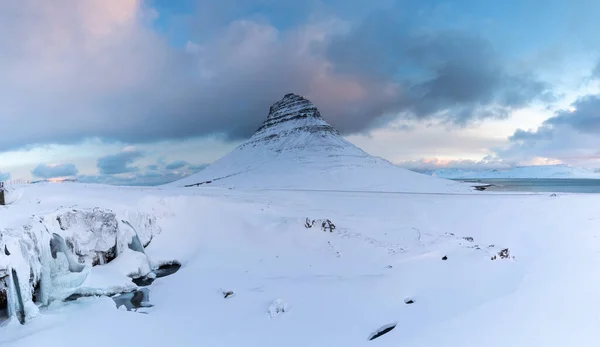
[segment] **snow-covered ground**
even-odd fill
[[[448,168],[429,170],[423,173],[441,178],[454,179],[527,179],[531,178],[542,179],[600,179],[600,169],[594,169],[577,167],[562,165],[545,165],[516,167],[508,169],[485,169],[477,170]]]
[[[176,274],[158,279],[149,287],[151,307],[139,312],[118,310],[112,300],[105,297],[83,298],[70,302],[54,301],[23,325],[14,320],[0,327],[0,346],[166,346],[456,346],[596,346],[600,336],[597,326],[600,318],[600,280],[594,275],[600,266],[600,234],[599,195],[500,194],[478,193],[413,194],[372,192],[266,190],[243,191],[218,188],[130,188],[64,183],[19,187],[19,200],[0,210],[0,230],[19,230],[35,216],[50,223],[56,215],[69,210],[110,209],[119,216],[147,215],[154,217],[160,232],[155,235],[145,251],[152,263],[178,260],[183,266]],[[122,285],[134,259],[117,260],[93,267],[86,276],[87,289]],[[323,231],[318,220],[312,228],[305,228],[306,219],[328,219],[337,226],[333,232]],[[395,329],[373,341],[367,341],[375,331],[390,324],[397,324]],[[510,257],[502,259],[498,254],[508,247]],[[235,293],[225,299],[223,292]]]

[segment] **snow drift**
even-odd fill
[[[213,186],[244,189],[301,189],[379,191],[432,192],[467,191],[465,187],[457,183],[420,174],[397,167],[385,160],[368,154],[343,138],[337,131],[322,118],[319,111],[309,100],[294,94],[286,94],[284,98],[272,105],[267,118],[251,138],[222,158],[198,173],[171,184],[173,186]]]

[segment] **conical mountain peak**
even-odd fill
[[[260,144],[266,144],[277,145],[273,149],[279,152],[286,149],[293,148],[297,149],[305,146],[317,139],[324,145],[323,140],[328,138],[331,145],[339,146],[341,138],[338,131],[326,122],[325,122],[316,106],[309,100],[299,95],[291,93],[285,95],[282,99],[272,104],[266,119],[251,138],[241,147],[252,146],[256,146]]]
[[[285,95],[282,99],[272,104],[270,108],[269,114],[263,126],[271,122],[285,121],[286,117],[303,115],[315,117],[320,119],[321,117],[315,105],[307,99],[301,96],[291,93]]]
[[[310,122],[311,120],[315,123],[323,123],[327,124],[323,119],[315,105],[307,99],[301,96],[291,93],[285,95],[282,99],[272,104],[269,110],[269,113],[266,119],[256,133],[258,133],[262,131],[287,122],[306,119]],[[333,128],[330,129],[336,132]]]

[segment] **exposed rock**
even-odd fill
[[[132,280],[136,285],[141,286],[148,286],[154,282],[158,278],[165,277],[175,273],[181,268],[181,264],[176,261],[172,261],[174,262],[169,262],[161,265],[155,269],[147,275],[142,277],[133,278]]]
[[[312,228],[317,221],[321,226],[321,229],[324,231],[333,232],[336,228],[335,224],[328,219],[322,219],[312,220],[308,218],[306,218],[305,225],[306,228]]]
[[[232,291],[224,291],[223,294],[225,299],[229,297],[234,296],[234,292]]]
[[[508,248],[505,248],[498,252],[498,254],[491,257],[491,260],[497,260],[499,256],[500,259],[507,259],[511,257],[510,254],[510,252]]]
[[[396,327],[397,323],[393,323],[384,326],[380,328],[374,332],[369,336],[368,340],[373,340],[382,336],[390,332],[391,331]]]
[[[291,135],[297,135],[300,133],[312,134],[318,137],[329,136],[339,136],[339,132],[324,121],[318,110],[313,103],[301,96],[292,93],[285,95],[283,99],[273,104],[270,108],[269,114],[267,118],[255,133],[251,140],[242,145],[239,149],[249,146],[255,146],[272,142],[277,142]]]
[[[154,271],[156,275],[156,278],[160,278],[163,277],[168,276],[177,272],[181,267],[181,263],[180,263],[176,261],[172,261],[172,262],[165,263],[161,265],[156,269]]]
[[[443,256],[442,259],[443,260],[445,261],[449,258],[447,256]]]
[[[474,189],[478,191],[484,191],[488,188],[493,186],[490,184],[486,184],[488,185],[483,185],[473,186]]]

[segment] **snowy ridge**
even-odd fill
[[[242,189],[301,189],[418,192],[467,192],[468,188],[454,182],[430,177],[397,167],[385,160],[368,154],[340,136],[339,132],[326,122],[321,116],[318,110],[309,100],[294,94],[286,94],[284,98],[271,106],[268,117],[251,138],[228,154],[200,172],[168,185],[173,186],[204,185]]]
[[[559,165],[522,166],[509,169],[470,170],[466,169],[457,169],[449,168],[430,170],[423,173],[442,178],[453,179],[483,179],[488,178],[503,179],[507,178],[518,179],[576,179],[600,179],[600,170],[570,166],[561,164]]]

